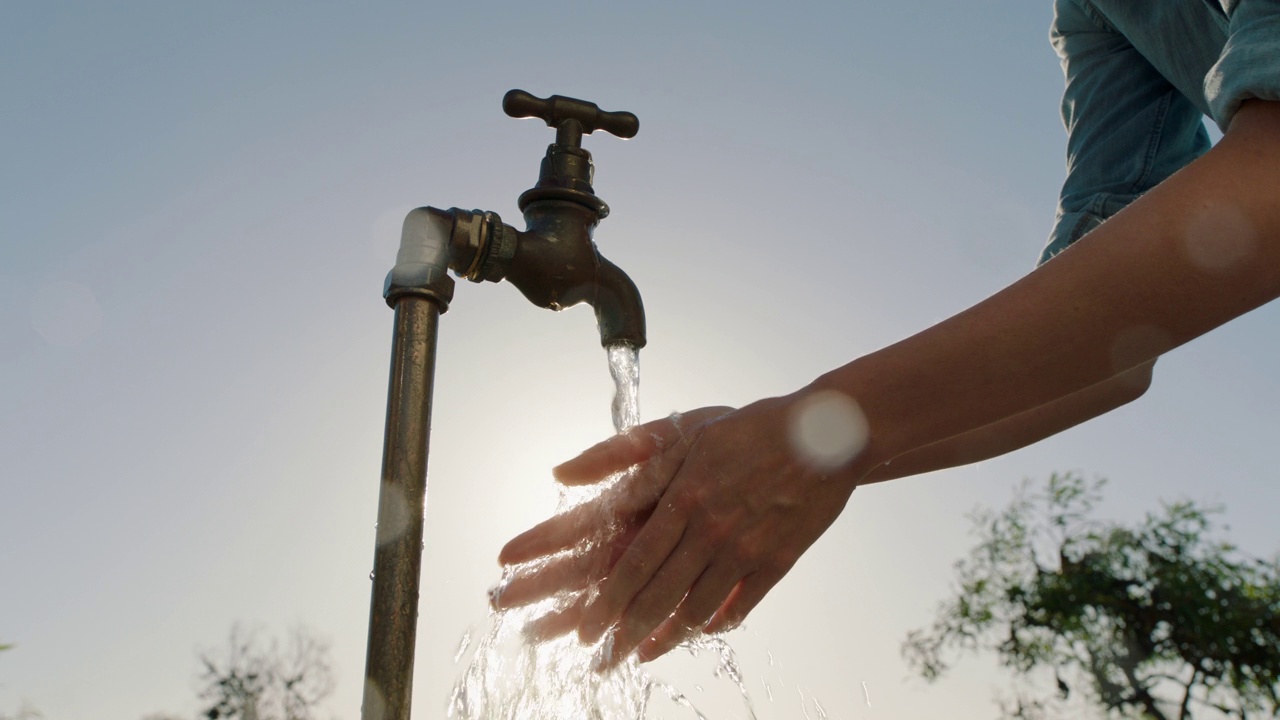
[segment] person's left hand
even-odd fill
[[[535,637],[562,634],[576,627],[583,643],[595,643],[612,626],[611,639],[601,647],[600,668],[613,667],[638,647],[641,661],[657,658],[697,632],[718,632],[737,625],[838,516],[853,489],[852,474],[820,470],[799,457],[790,442],[794,397],[766,399],[735,411],[725,408],[705,408],[644,425],[599,444],[556,469],[557,480],[568,485],[592,484],[630,467],[631,471],[594,500],[544,522],[507,543],[498,559],[505,565],[538,561],[534,566],[517,571],[493,599],[496,608],[510,608],[562,593],[580,591],[603,577],[593,600],[580,595],[560,610],[535,622],[530,631]]]
[[[547,641],[576,629],[596,583],[602,581],[630,545],[649,516],[691,444],[691,437],[702,425],[733,412],[733,408],[714,405],[637,426],[593,446],[575,458],[553,469],[555,479],[566,486],[584,486],[616,478],[615,483],[593,498],[530,529],[508,543],[501,552],[498,560],[511,572],[501,584],[490,591],[490,603],[498,611],[531,604],[555,595],[561,598],[555,609],[526,626],[525,635],[536,641]],[[511,566],[524,564],[512,571]]]

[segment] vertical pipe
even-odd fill
[[[421,566],[430,419],[440,305],[423,295],[405,294],[396,299],[393,344],[373,572],[362,720],[409,720],[410,714]]]

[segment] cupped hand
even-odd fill
[[[574,487],[614,481],[594,498],[540,524],[507,543],[498,557],[503,566],[520,565],[489,593],[492,606],[499,610],[527,605],[556,595],[560,601],[551,613],[533,621],[525,631],[535,640],[546,640],[576,629],[589,596],[586,591],[605,577],[627,549],[661,497],[700,426],[733,412],[732,408],[719,406],[703,408],[635,427],[594,446],[552,471],[559,483]]]
[[[597,445],[554,470],[557,480],[568,485],[588,485],[630,468],[613,486],[591,501],[544,522],[510,541],[499,554],[502,564],[532,563],[513,575],[493,604],[504,609],[559,594],[569,595],[600,581],[594,597],[579,594],[561,610],[539,621],[546,634],[564,634],[576,625],[581,641],[590,644],[611,633],[602,646],[601,669],[614,666],[636,649],[643,662],[659,657],[698,632],[717,632],[737,626],[840,514],[855,485],[852,472],[813,461],[793,446],[796,397],[762,399],[741,409],[705,408],[643,425]]]

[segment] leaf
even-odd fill
[[[931,629],[911,632],[902,650],[913,668],[930,681],[947,670],[946,655],[994,651],[1003,666],[1021,678],[1050,671],[1060,694],[1085,695],[1107,713],[1161,717],[1161,702],[1177,708],[1185,697],[1241,715],[1268,709],[1274,715],[1280,702],[1280,562],[1245,557],[1234,544],[1214,537],[1219,506],[1203,507],[1189,500],[1167,503],[1135,524],[1105,523],[1090,517],[1105,481],[1087,482],[1077,474],[1052,474],[1043,490],[1033,493],[1025,482],[1004,511],[979,508],[969,514],[977,541],[967,558],[955,563],[959,594],[941,603]]]

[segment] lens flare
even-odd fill
[[[818,470],[833,470],[852,460],[865,447],[868,435],[868,425],[864,414],[853,399],[838,391],[824,390],[809,394],[799,402],[790,418],[789,434],[792,447],[801,460]]]

